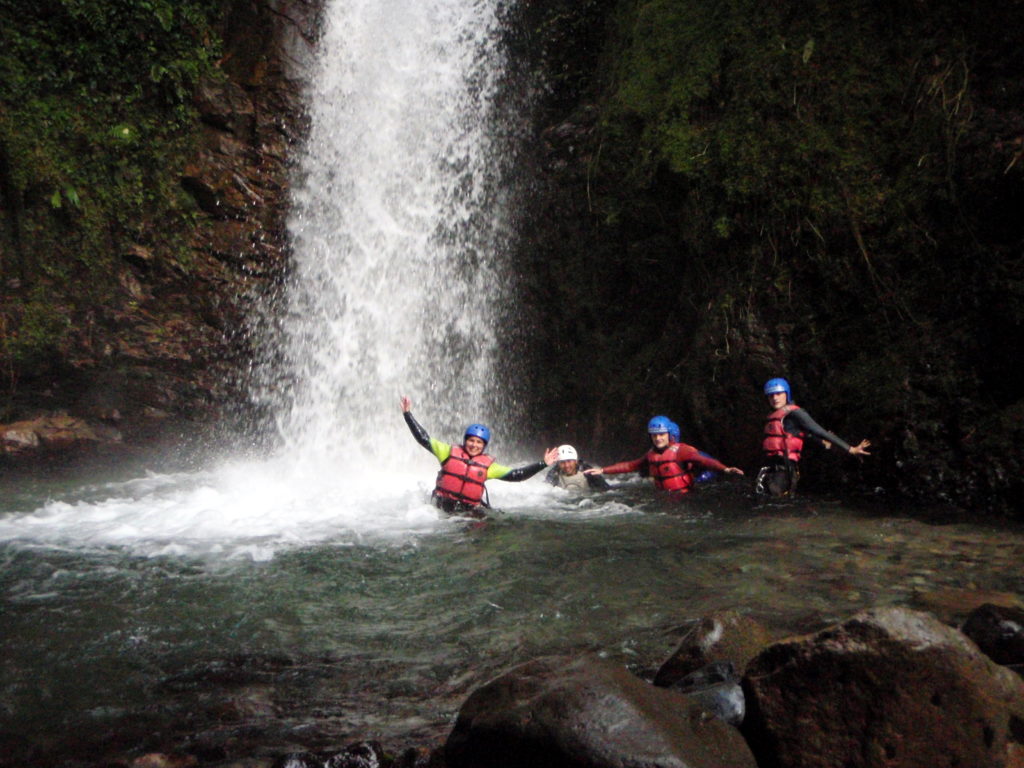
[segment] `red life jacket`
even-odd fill
[[[483,454],[472,457],[460,445],[452,445],[450,455],[442,464],[437,477],[434,495],[444,497],[471,506],[479,506],[482,502],[488,468],[494,461],[493,457]]]
[[[783,419],[791,412],[800,408],[794,404],[787,404],[769,415],[765,426],[762,447],[763,452],[768,456],[783,456],[797,463],[800,459],[803,444],[806,433],[800,431],[796,436],[786,432],[783,425]]]
[[[646,455],[649,473],[658,489],[676,493],[688,493],[694,481],[693,476],[680,461],[677,452],[682,444],[672,444],[660,453],[650,449]]]

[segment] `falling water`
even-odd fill
[[[399,395],[408,394],[432,431],[450,439],[468,421],[493,420],[497,310],[503,303],[501,261],[506,232],[496,94],[503,63],[497,40],[496,0],[335,0],[327,9],[317,65],[309,84],[310,134],[301,156],[289,228],[294,250],[294,268],[287,286],[286,310],[279,341],[284,364],[260,394],[272,402],[276,428],[289,451],[303,458],[343,460],[394,451],[394,442],[414,448],[398,410]]]
[[[404,540],[445,526],[428,500],[437,462],[410,437],[398,407],[400,395],[411,395],[417,415],[434,436],[453,441],[469,421],[500,421],[495,395],[499,311],[506,302],[501,256],[507,248],[507,186],[504,172],[511,134],[496,105],[504,64],[498,40],[498,0],[329,0],[315,63],[307,74],[310,132],[297,160],[289,231],[294,262],[282,296],[269,308],[276,331],[261,342],[268,350],[254,394],[270,413],[280,449],[172,475],[162,468],[126,482],[101,482],[0,519],[0,538],[91,548],[116,547],[147,555],[197,555],[265,560],[282,550],[324,541],[343,543],[381,538]],[[508,429],[495,441],[509,460]]]

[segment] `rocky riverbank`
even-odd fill
[[[289,722],[271,701],[270,680],[325,673],[314,664],[279,658],[229,660],[164,681],[162,696],[204,685],[221,700],[219,723],[207,722],[201,730],[173,734],[157,727],[159,705],[151,714],[153,726],[136,717],[119,732],[79,734],[73,754],[57,755],[23,737],[6,734],[0,765],[131,768],[500,768],[730,767],[791,768],[896,768],[927,765],[1018,768],[1024,759],[1024,605],[1018,597],[1000,596],[963,614],[972,597],[964,592],[942,621],[933,613],[899,607],[875,608],[806,635],[779,638],[750,618],[732,611],[710,614],[692,626],[654,673],[641,676],[596,654],[544,657],[517,665],[472,691],[462,704],[451,730],[431,741],[401,745],[351,740],[352,734],[331,734],[330,712],[317,721]],[[959,615],[958,629],[947,621]]]

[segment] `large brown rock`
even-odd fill
[[[685,676],[713,662],[731,662],[740,670],[773,639],[768,630],[752,619],[734,611],[720,611],[703,617],[682,639],[676,648],[662,664],[653,680],[654,685],[668,687]]]
[[[47,452],[59,452],[81,447],[88,444],[103,443],[119,443],[122,439],[120,432],[112,427],[96,423],[90,423],[62,412],[59,412],[0,426],[0,455],[16,455],[40,451]]]
[[[743,730],[762,768],[884,768],[951,766],[966,768],[1006,768],[1024,765],[1024,681],[987,658],[961,633],[925,613],[899,608],[885,608],[865,612],[817,634],[771,644],[749,664],[743,684],[748,709]]]
[[[522,664],[475,691],[465,702],[444,748],[447,768],[703,768],[738,768],[755,765],[754,759],[738,731],[710,715],[681,694],[648,685],[619,666],[591,657],[548,657]]]

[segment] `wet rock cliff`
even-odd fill
[[[804,487],[851,489],[950,503],[980,515],[1020,510],[1024,448],[1024,379],[1015,361],[1023,350],[1024,286],[1021,282],[1024,118],[1019,34],[1024,5],[978,8],[951,2],[704,2],[699,0],[525,4],[517,44],[539,77],[521,249],[523,309],[532,359],[532,419],[553,441],[578,443],[597,461],[641,455],[647,418],[665,412],[682,425],[683,440],[754,471],[767,410],[761,387],[769,377],[788,376],[796,399],[825,427],[849,441],[873,440],[873,456],[862,461],[810,446],[804,455]]]
[[[290,157],[304,130],[299,71],[316,44],[319,3],[302,0],[230,0],[220,3],[42,3],[29,12],[2,5],[3,21],[14,43],[2,59],[7,76],[0,120],[0,199],[3,209],[0,267],[2,281],[0,365],[3,371],[0,423],[17,423],[21,434],[3,442],[8,457],[41,448],[66,451],[76,439],[51,440],[45,425],[55,417],[82,425],[76,442],[93,443],[126,434],[130,443],[170,430],[175,434],[206,433],[244,412],[244,373],[252,356],[252,336],[246,321],[253,302],[272,293],[288,263],[285,236]]]

